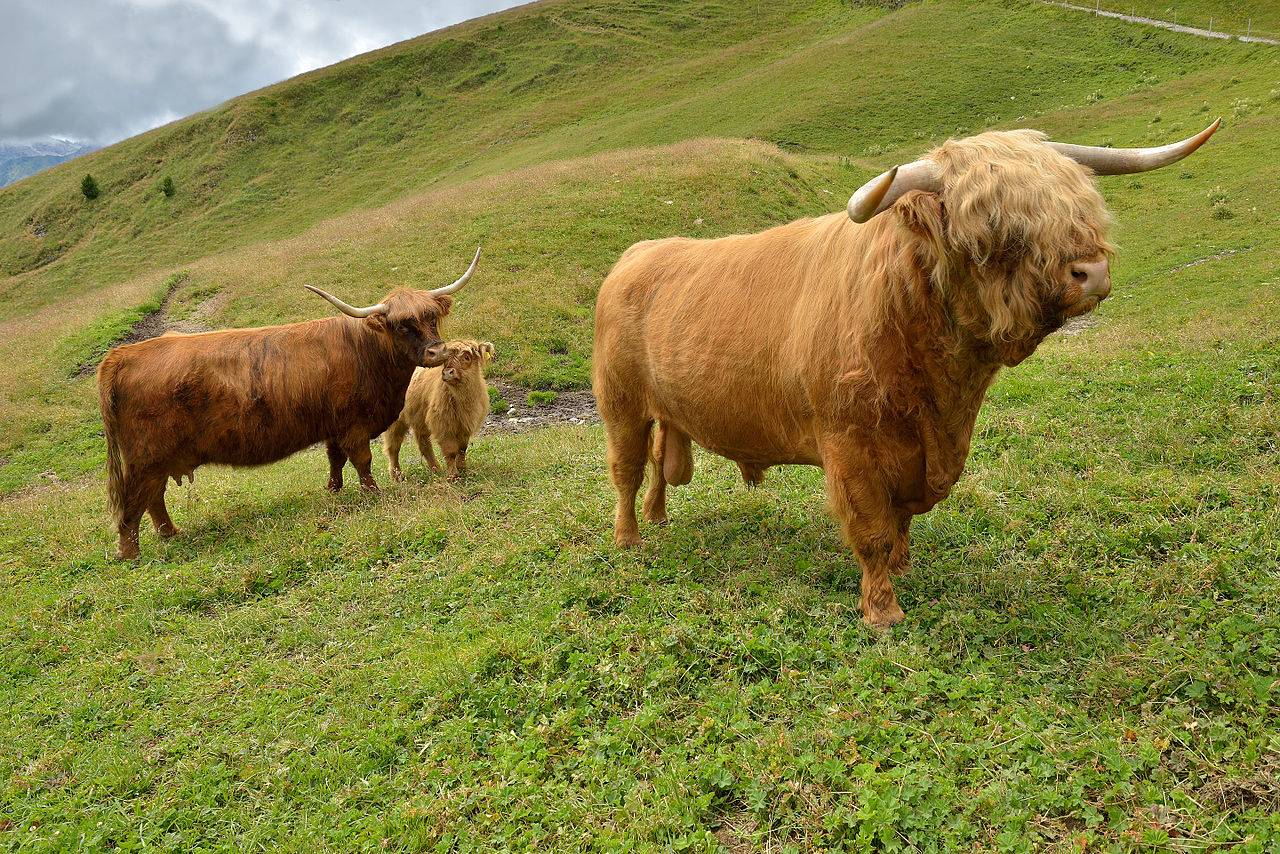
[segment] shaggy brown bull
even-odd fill
[[[861,607],[867,623],[886,627],[904,618],[890,578],[909,569],[908,534],[911,519],[944,499],[962,472],[979,406],[1000,367],[1018,364],[1067,319],[1093,310],[1110,291],[1107,211],[1091,177],[1145,171],[1177,161],[1207,141],[1218,122],[1195,137],[1158,149],[1120,150],[1058,144],[1033,131],[992,132],[947,142],[920,160],[891,170],[863,185],[844,212],[795,222],[759,234],[702,240],[676,238],[639,243],[626,251],[603,283],[596,307],[593,386],[608,433],[608,467],[617,491],[615,542],[622,547],[640,542],[635,505],[647,455],[653,464],[643,510],[649,522],[665,522],[665,486],[686,484],[692,476],[691,440],[738,463],[747,482],[756,484],[773,464],[808,464],[824,468],[829,505],[862,566]]]
[[[147,512],[163,538],[178,534],[163,501],[168,478],[191,477],[195,467],[209,463],[243,467],[272,463],[316,443],[325,441],[330,467],[329,490],[341,489],[343,466],[350,459],[364,488],[377,490],[370,469],[370,441],[395,420],[404,405],[405,393],[416,367],[439,365],[446,357],[438,326],[451,307],[452,295],[470,279],[479,257],[479,249],[468,270],[453,284],[433,290],[397,289],[373,307],[356,308],[317,288],[308,287],[348,316],[278,326],[160,337],[110,350],[98,370],[100,404],[107,446],[109,508],[119,536],[118,555],[125,560],[137,556],[140,517]]]

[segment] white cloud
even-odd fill
[[[62,136],[105,144],[214,105],[236,95],[339,60],[463,20],[515,5],[519,0],[141,0],[4,0],[0,31],[0,140]]]

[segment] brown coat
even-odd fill
[[[192,476],[196,467],[209,463],[243,467],[272,463],[318,442],[326,443],[330,466],[329,489],[341,489],[343,465],[349,458],[366,488],[377,489],[371,475],[369,442],[396,419],[415,368],[444,358],[437,324],[449,310],[452,297],[399,289],[384,300],[385,310],[364,319],[341,317],[270,327],[163,336],[111,350],[98,369],[98,386],[108,454],[108,495],[119,538],[119,557],[132,558],[138,554],[138,525],[143,512],[148,512],[162,537],[177,534],[164,503],[166,480]]]
[[[448,478],[452,480],[465,476],[465,455],[470,440],[483,425],[490,409],[487,383],[484,378],[484,368],[493,358],[494,348],[490,342],[452,341],[446,343],[446,362],[439,367],[416,370],[409,387],[403,410],[384,436],[384,448],[392,478],[398,481],[403,480],[399,462],[399,452],[408,431],[413,431],[421,453],[433,472],[440,473],[440,468],[432,448],[432,439],[438,443],[445,458]]]
[[[1026,131],[988,134],[949,143],[929,155],[940,164],[945,186],[940,193],[910,192],[884,214],[860,226],[841,213],[791,223],[757,234],[702,240],[675,238],[638,244],[625,252],[603,284],[597,301],[592,383],[608,433],[608,466],[618,493],[614,538],[622,547],[640,541],[634,506],[647,456],[653,463],[643,511],[651,522],[666,521],[665,486],[686,484],[692,476],[691,440],[738,463],[747,483],[759,483],[768,467],[781,464],[811,464],[824,468],[829,503],[863,566],[862,608],[867,622],[885,626],[903,618],[889,577],[907,572],[909,520],[945,498],[963,470],[979,405],[1000,367],[1018,363],[1068,317],[1093,309],[1100,297],[1084,297],[1071,272],[1086,258],[1097,267],[1109,254],[1107,212],[1087,170],[1042,143],[1041,135]]]

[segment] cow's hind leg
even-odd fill
[[[636,497],[643,479],[645,462],[649,454],[649,445],[652,422],[649,418],[615,414],[613,418],[606,416],[607,442],[607,460],[611,477],[617,492],[614,531],[615,544],[619,547],[629,547],[641,543],[635,509]]]
[[[328,441],[326,445],[326,453],[328,458],[330,473],[326,489],[335,493],[341,490],[343,486],[343,469],[347,460],[347,455],[335,441]]]
[[[874,628],[887,628],[902,621],[905,616],[898,602],[891,576],[906,574],[909,564],[907,527],[902,525],[900,514],[891,504],[888,494],[875,477],[856,466],[846,466],[827,457],[824,461],[829,502],[834,513],[841,523],[844,538],[854,550],[862,567],[861,606],[864,621]]]
[[[138,476],[129,477],[125,482],[117,519],[118,544],[117,557],[123,560],[131,560],[139,556],[139,528],[142,517],[159,495],[161,502],[166,481],[166,475],[152,475]]]
[[[156,494],[147,507],[147,511],[151,518],[157,532],[160,537],[167,539],[177,536],[180,532],[169,516],[165,503],[165,493],[168,481],[162,480]]]

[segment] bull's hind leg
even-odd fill
[[[335,493],[341,490],[343,486],[343,469],[347,460],[347,454],[333,441],[328,441],[326,445],[326,453],[328,458],[330,472],[326,489]]]
[[[905,574],[909,566],[908,527],[901,524],[900,514],[891,504],[888,494],[875,477],[856,465],[850,465],[827,454],[824,462],[828,498],[834,515],[840,520],[845,541],[854,549],[862,568],[861,607],[864,621],[874,628],[887,628],[902,621],[905,616],[898,602],[892,581],[892,576]]]
[[[180,532],[169,516],[165,503],[165,493],[167,486],[167,481],[162,480],[156,494],[147,507],[147,511],[151,518],[157,532],[160,537],[167,539],[177,536]]]
[[[635,509],[636,497],[643,479],[644,467],[648,454],[652,422],[649,418],[614,414],[613,418],[605,414],[607,434],[607,460],[611,476],[617,492],[614,531],[615,544],[619,547],[629,547],[641,543]]]
[[[653,440],[650,444],[650,478],[643,504],[643,513],[646,520],[655,524],[665,524],[668,520],[666,509],[666,482],[663,470],[663,463],[666,428],[662,421],[658,423]]]

